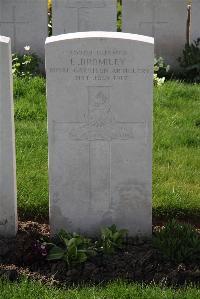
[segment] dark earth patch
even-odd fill
[[[19,230],[17,236],[13,240],[0,239],[0,277],[9,279],[10,281],[14,281],[25,275],[26,276],[41,281],[50,285],[58,285],[62,286],[66,285],[83,283],[86,284],[102,283],[118,279],[122,279],[131,282],[162,283],[166,285],[171,285],[180,286],[186,283],[200,283],[200,263],[186,264],[174,264],[164,259],[161,254],[152,245],[151,240],[138,240],[128,239],[123,249],[111,256],[99,255],[89,259],[85,264],[69,270],[66,266],[64,262],[60,261],[56,262],[49,262],[41,255],[34,251],[34,246],[38,240],[49,238],[49,228],[48,224],[41,224],[29,221],[27,222],[19,222]],[[153,231],[159,229],[159,226],[154,226]]]

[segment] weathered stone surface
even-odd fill
[[[123,0],[123,31],[128,32],[150,36],[155,37],[155,53],[156,57],[163,57],[167,63],[171,65],[172,68],[177,68],[178,64],[177,59],[182,55],[182,51],[186,42],[187,7],[188,0]]]
[[[45,0],[0,0],[0,34],[11,37],[12,51],[22,53],[24,52],[24,47],[28,45],[31,47],[31,51],[37,54],[40,58],[44,60],[44,48],[45,40],[48,35],[48,14],[47,1]]]
[[[116,31],[117,15],[117,4],[116,0],[57,0],[53,0],[52,15],[53,13],[53,34],[56,35],[66,33],[70,33],[82,31]]]
[[[14,123],[13,110],[13,92],[12,79],[11,56],[11,50],[10,39],[6,37],[0,36],[0,236],[10,237],[15,235],[17,230],[17,211],[16,188],[16,173],[15,150]]]
[[[46,62],[48,105],[49,157],[50,195],[50,222],[52,234],[62,228],[72,231],[83,232],[91,235],[97,233],[102,226],[109,225],[114,223],[120,227],[127,228],[131,235],[151,235],[151,194],[152,168],[151,164],[152,112],[153,47],[153,38],[123,33],[93,32],[84,32],[64,35],[48,38],[46,44]]]

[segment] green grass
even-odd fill
[[[13,283],[0,282],[0,298],[5,299],[18,299],[22,298],[31,299],[74,299],[137,299],[135,298],[144,299],[196,299],[200,297],[200,289],[190,287],[178,290],[174,290],[169,288],[162,288],[154,286],[147,286],[136,284],[128,284],[121,282],[116,282],[103,287],[89,287],[71,288],[67,290],[56,289],[47,287],[35,282],[22,281],[21,283]]]
[[[154,97],[154,152],[153,175],[153,207],[154,215],[175,216],[200,216],[200,210],[200,110],[200,85],[185,84],[172,81],[166,83],[163,87],[155,88]],[[18,203],[21,218],[32,218],[48,217],[48,198],[47,151],[46,105],[45,90],[45,79],[39,78],[35,78],[29,81],[22,79],[15,79],[14,86],[15,105],[17,165]]]
[[[167,82],[163,87],[155,89],[154,104],[154,152],[153,175],[153,202],[154,212],[156,215],[175,216],[187,215],[188,216],[196,216],[200,215],[200,125],[200,85],[192,85],[174,82]]]
[[[48,166],[47,162],[48,158],[47,123],[46,111],[45,80],[41,78],[35,78],[31,80],[21,79],[15,79],[14,84],[15,112],[16,144],[17,160],[17,176],[18,198],[18,205],[21,218],[31,218],[48,217]]]

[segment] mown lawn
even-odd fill
[[[155,215],[175,216],[179,215],[196,216],[200,216],[200,85],[192,85],[174,82],[166,82],[163,87],[155,89],[154,104],[154,143],[153,184],[153,206]]]
[[[154,95],[154,149],[153,178],[153,209],[154,215],[175,216],[200,216],[200,85],[186,84],[172,81],[166,83],[163,87],[155,88]],[[18,203],[21,218],[32,218],[48,217],[48,156],[47,143],[45,83],[45,79],[39,78],[35,78],[28,81],[24,79],[15,79],[14,86],[16,131],[17,165]]]
[[[107,285],[108,286],[69,288],[68,290],[64,290],[47,287],[35,282],[31,282],[23,281],[20,283],[8,283],[0,281],[0,298],[5,299],[19,299],[23,298],[30,299],[93,299],[158,299],[196,299],[200,297],[200,289],[193,287],[184,288],[179,290],[175,290],[168,288],[162,288],[154,286],[148,286],[136,284],[128,284],[121,282],[117,282]]]

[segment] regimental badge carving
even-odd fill
[[[90,141],[101,140],[111,141],[112,140],[119,139],[124,140],[133,139],[134,137],[133,127],[125,123],[124,124],[117,121],[116,116],[112,112],[110,100],[110,87],[104,87],[100,86],[96,87],[88,87],[88,115],[85,123],[77,126],[70,130],[69,135],[71,139],[76,140],[86,140]]]

